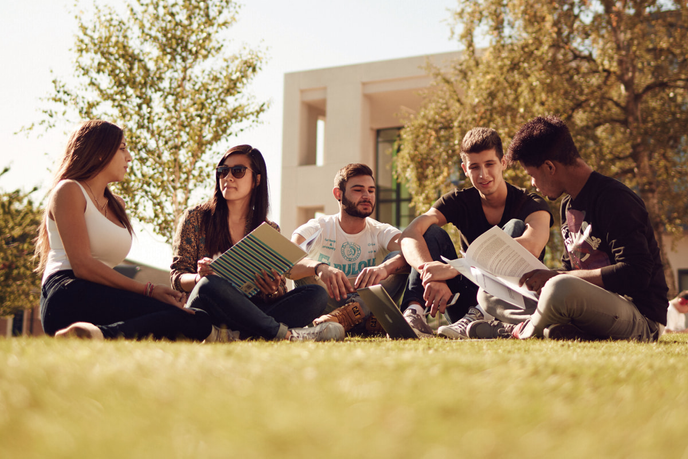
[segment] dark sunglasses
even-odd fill
[[[230,167],[225,165],[217,166],[216,172],[217,176],[221,178],[226,178],[230,171],[233,177],[237,179],[242,179],[245,175],[247,170],[252,170],[245,166],[241,165],[235,166]]]

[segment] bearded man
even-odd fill
[[[404,288],[409,267],[400,252],[399,237],[402,232],[389,224],[381,223],[369,216],[374,212],[376,199],[376,186],[372,171],[367,165],[357,163],[347,165],[338,171],[334,180],[333,195],[339,203],[339,213],[315,218],[296,229],[292,235],[292,241],[299,244],[318,234],[309,246],[306,263],[301,263],[293,268],[288,276],[298,284],[317,282],[326,288],[331,298],[324,316],[314,322],[335,321],[343,325],[346,330],[363,331],[363,326],[370,332],[377,332],[382,330],[356,293],[356,289],[381,283],[393,298]]]

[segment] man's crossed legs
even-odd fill
[[[656,341],[663,331],[663,326],[642,315],[632,301],[575,276],[561,274],[550,279],[543,287],[538,301],[527,300],[526,309],[521,309],[481,291],[477,297],[482,308],[497,319],[493,321],[477,321],[468,326],[468,337],[473,338],[519,338],[542,337],[556,339],[600,340],[605,339],[621,340]]]

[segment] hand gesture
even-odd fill
[[[210,264],[213,260],[207,257],[205,257],[197,261],[197,272],[201,278],[210,275],[215,274]]]
[[[523,275],[519,281],[519,287],[525,284],[528,290],[535,292],[539,295],[543,286],[545,285],[548,280],[555,276],[561,274],[557,271],[540,269],[531,271]]]
[[[268,295],[273,295],[279,292],[280,283],[284,282],[284,276],[279,275],[274,269],[271,269],[271,274],[269,274],[264,270],[261,269],[261,273],[256,273],[255,278],[256,286],[260,289],[263,294]]]
[[[453,278],[459,275],[458,271],[450,265],[437,261],[422,263],[418,268],[418,270],[424,286],[429,282],[440,281],[445,281]]]
[[[319,276],[325,285],[331,298],[333,298],[337,301],[351,293],[355,292],[355,290],[346,276],[341,270],[332,267],[328,265],[324,265],[320,270]]]
[[[154,285],[151,297],[157,300],[174,306],[184,310],[186,313],[195,314],[195,311],[184,307],[186,298],[184,294],[181,292],[176,291],[162,284]]]
[[[445,281],[432,281],[427,283],[424,282],[424,293],[423,297],[426,302],[425,307],[430,309],[430,316],[435,317],[438,312],[443,314],[445,312],[447,304],[453,296],[453,294]]]
[[[389,274],[386,269],[382,266],[366,267],[360,272],[355,281],[355,286],[357,289],[367,287],[378,284],[389,276]]]

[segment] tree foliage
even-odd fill
[[[682,221],[688,210],[685,176],[688,171],[688,7],[685,0],[487,0],[481,2],[459,0],[453,16],[455,22],[454,35],[465,50],[449,69],[430,67],[434,82],[420,111],[411,118],[402,133],[402,145],[397,168],[399,176],[408,183],[416,206],[425,210],[436,197],[438,192],[451,188],[448,179],[459,163],[459,143],[466,131],[475,126],[488,126],[497,129],[507,146],[511,137],[523,123],[536,116],[554,114],[565,120],[584,159],[598,171],[621,180],[636,191],[645,201],[661,248],[666,234],[682,235]],[[528,182],[519,166],[508,172],[509,179],[523,185]],[[663,254],[667,279],[673,292],[675,285],[667,257]]]
[[[227,140],[255,122],[267,107],[267,103],[258,103],[244,93],[247,85],[262,67],[264,58],[261,52],[244,48],[235,54],[228,52],[229,30],[236,21],[238,6],[231,0],[132,0],[123,8],[127,13],[121,15],[111,7],[94,4],[92,15],[81,11],[76,16],[78,27],[74,49],[76,56],[74,71],[77,82],[73,88],[59,78],[53,81],[54,91],[48,100],[53,103],[44,112],[45,118],[41,123],[49,129],[75,111],[79,119],[105,119],[122,125],[134,158],[127,178],[118,188],[128,202],[128,211],[141,221],[152,224],[156,231],[171,242],[178,219],[189,204],[193,190],[209,183],[213,176],[211,163],[208,157]]]
[[[30,195],[36,191],[35,187],[33,190],[27,193],[18,190],[10,192],[0,192],[0,286],[0,317],[12,315],[20,310],[32,308],[39,304],[41,279],[39,274],[33,271],[34,267],[33,259],[34,247],[33,240],[36,236],[42,217],[42,210],[30,199]],[[6,168],[0,173],[0,177],[10,169]]]

